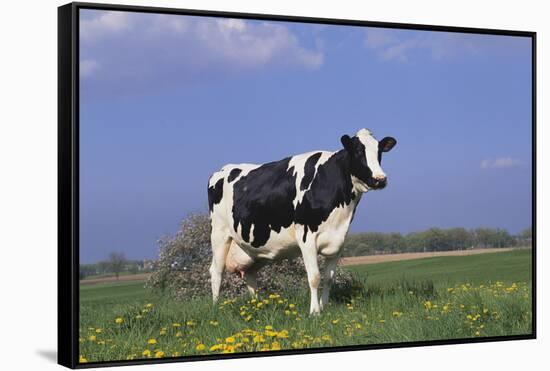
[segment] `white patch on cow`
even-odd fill
[[[360,129],[356,135],[365,147],[365,152],[367,163],[372,172],[372,176],[375,178],[380,177],[384,177],[386,176],[382,169],[380,164],[378,160],[378,142],[373,136],[371,132],[367,129]]]
[[[298,203],[302,202],[304,194],[310,189],[314,179],[317,174],[317,171],[320,165],[326,162],[336,152],[322,151],[312,151],[303,154],[297,155],[292,157],[289,163],[287,170],[294,166],[294,173],[296,176],[296,196],[292,203],[296,209]],[[322,153],[315,165],[314,175],[312,180],[305,190],[301,190],[301,183],[303,178],[305,174],[305,166],[307,159],[317,153]]]

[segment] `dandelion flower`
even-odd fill
[[[273,342],[271,348],[271,350],[281,350],[281,346],[279,342]]]
[[[225,341],[227,343],[234,343],[235,341],[235,337],[231,336],[230,336],[226,338]]]
[[[155,353],[155,358],[160,358],[164,357],[164,353],[165,354],[162,350],[157,350]]]
[[[124,323],[123,322],[123,318],[121,317],[119,317],[115,319],[115,323],[118,324]]]
[[[145,349],[142,353],[143,356],[146,357],[150,357],[151,353],[152,352],[148,349]]]
[[[172,327],[176,328],[181,327],[181,324],[179,323],[174,323],[173,322]]]
[[[80,355],[79,359],[79,363],[86,363],[88,362],[86,358],[82,355]]]
[[[90,341],[96,341],[96,336],[94,335],[90,335],[88,339]]]
[[[151,338],[146,342],[150,345],[154,345],[158,343],[157,342],[156,340],[157,339]]]
[[[153,304],[151,303],[147,303],[145,306],[145,308],[149,308],[148,309],[153,307]]]
[[[203,343],[200,343],[196,345],[196,350],[199,351],[203,351],[206,347]]]

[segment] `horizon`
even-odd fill
[[[206,186],[209,175],[227,163],[263,163],[314,150],[338,151],[342,134],[354,135],[360,128],[370,128],[378,139],[391,135],[397,139],[397,147],[384,155],[382,167],[390,179],[386,190],[364,194],[349,233],[395,231],[404,234],[433,227],[474,229],[480,226],[505,229],[514,236],[532,225],[532,100],[531,39],[527,37],[284,22],[137,13],[120,11],[80,10],[80,264],[101,259],[112,251],[123,251],[130,260],[137,256],[158,258],[158,238],[177,233],[181,220],[191,212],[207,212]]]

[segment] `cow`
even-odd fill
[[[368,129],[360,129],[353,138],[346,134],[341,137],[343,148],[336,152],[322,151],[313,151],[262,164],[227,164],[208,178],[208,199],[211,227],[212,262],[210,269],[213,302],[217,302],[224,269],[241,274],[252,296],[257,294],[256,273],[263,265],[272,260],[302,256],[307,274],[311,297],[309,314],[318,315],[328,303],[330,287],[349,227],[362,194],[372,190],[380,190],[387,186],[387,177],[381,167],[382,154],[391,150],[398,142],[390,136],[378,141]],[[318,263],[318,254],[326,257],[326,268],[321,278]],[[318,290],[322,277],[324,281],[322,296],[318,300]]]

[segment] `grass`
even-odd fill
[[[525,334],[531,333],[531,250],[458,257],[443,257],[348,267],[359,279],[366,280],[366,287],[352,298],[344,301],[336,296],[319,317],[309,317],[309,292],[301,290],[267,294],[254,301],[246,297],[232,299],[213,305],[208,297],[178,302],[143,288],[143,283],[133,282],[81,286],[81,309],[80,352],[82,361],[102,361],[250,351],[265,351],[347,345],[388,343],[427,340]]]

